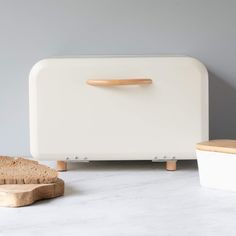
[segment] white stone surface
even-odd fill
[[[196,162],[192,161],[178,162],[178,170],[174,172],[165,171],[163,163],[139,162],[115,162],[75,163],[69,165],[70,171],[59,174],[65,180],[66,186],[65,196],[56,199],[39,202],[31,206],[19,208],[0,208],[0,236],[7,236],[14,235],[18,236],[71,235],[120,236],[125,235],[129,236],[170,235],[205,235],[236,235],[236,193],[209,189],[200,187]],[[45,162],[53,167],[55,163]]]

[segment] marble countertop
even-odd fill
[[[0,236],[9,236],[13,235],[20,236],[36,235],[45,236],[73,235],[120,236],[125,235],[129,236],[170,235],[205,235],[236,235],[236,193],[200,188],[196,162],[192,161],[178,162],[178,171],[174,172],[165,171],[163,163],[139,162],[107,162],[69,163],[69,171],[59,174],[65,180],[66,186],[65,196],[50,200],[41,201],[31,206],[19,208],[0,208]],[[52,166],[53,162],[44,162]]]

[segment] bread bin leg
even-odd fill
[[[177,167],[177,161],[173,160],[175,161],[172,160],[171,161],[167,161],[166,164],[166,170],[171,171],[175,171]]]
[[[57,161],[57,171],[67,171],[67,162],[65,161]]]

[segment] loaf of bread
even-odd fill
[[[36,161],[22,158],[17,158],[4,156],[0,156],[0,184],[42,184],[55,183],[57,180],[57,171],[50,168],[44,165],[40,164]]]

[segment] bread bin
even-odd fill
[[[58,168],[66,169],[66,161],[134,160],[167,161],[167,169],[175,169],[176,160],[196,159],[195,144],[204,140],[208,140],[208,74],[204,65],[195,58],[180,56],[162,56],[158,57],[106,57],[54,58],[42,60],[35,64],[30,72],[29,85],[30,115],[30,148],[32,156],[37,159],[54,160],[58,161]]]

